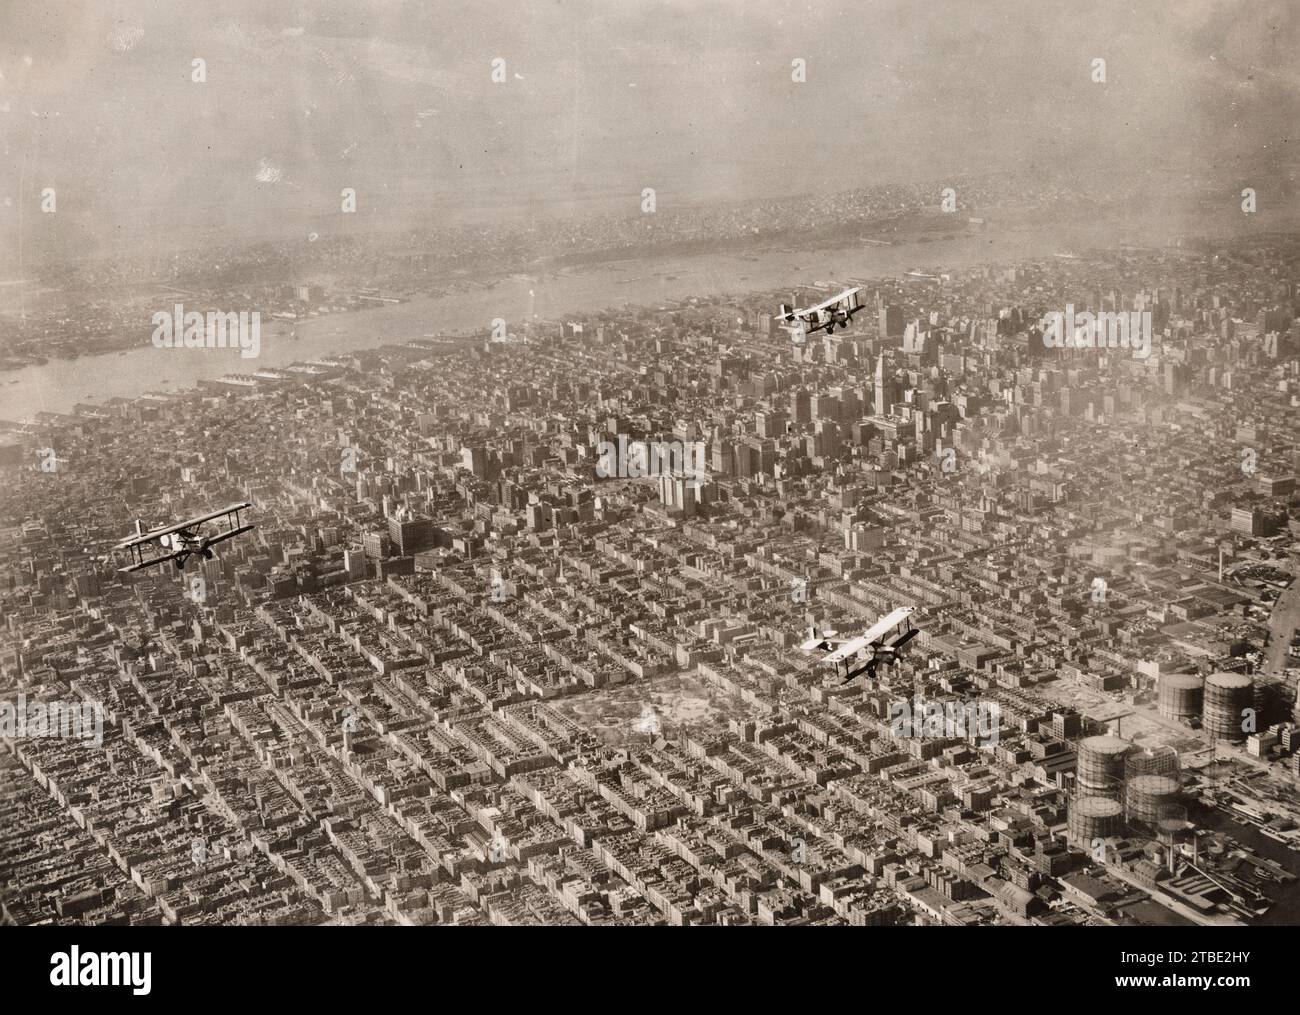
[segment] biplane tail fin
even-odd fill
[[[807,638],[800,646],[801,650],[808,652],[819,650],[828,651],[833,647],[831,639],[835,637],[837,632],[833,630],[822,631],[815,625],[811,625],[807,630]]]

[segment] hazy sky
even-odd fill
[[[574,204],[635,213],[642,187],[655,187],[664,201],[775,195],[1025,166],[1076,173],[1158,169],[1262,187],[1292,174],[1300,100],[1300,6],[1292,1],[1125,3],[977,0],[784,3],[767,0],[484,0],[369,3],[365,0],[45,3],[5,0],[0,9],[0,259],[11,265],[21,229],[28,260],[60,245],[108,254],[121,242],[174,244],[179,237],[294,235],[309,228],[364,228],[436,222],[464,212],[567,212]],[[340,189],[357,188],[358,215],[339,221]],[[40,215],[41,188],[56,188],[57,215]],[[1107,84],[1090,81],[1092,58],[1107,60]],[[807,83],[791,82],[791,60],[807,60]],[[491,60],[505,59],[506,83],[491,81]],[[206,60],[206,83],[190,81],[195,57]]]

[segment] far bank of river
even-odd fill
[[[260,356],[242,359],[238,350],[158,349],[151,344],[152,325],[142,326],[140,349],[48,363],[0,373],[0,420],[22,421],[42,411],[67,412],[79,403],[189,388],[201,380],[275,367],[440,333],[489,328],[492,319],[502,317],[513,330],[533,314],[544,320],[628,305],[657,305],[665,301],[763,291],[789,290],[816,281],[895,276],[920,267],[958,268],[1047,256],[1072,240],[1059,229],[1024,229],[966,235],[952,240],[889,246],[872,244],[827,250],[778,250],[736,255],[703,254],[618,260],[531,276],[513,275],[492,286],[363,311],[316,317],[289,325],[263,320]]]

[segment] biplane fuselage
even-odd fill
[[[132,564],[118,569],[122,574],[173,561],[176,569],[182,569],[187,559],[194,553],[211,560],[213,545],[252,530],[255,526],[251,524],[240,524],[239,512],[252,507],[251,502],[242,502],[173,525],[145,531],[142,522],[137,519],[135,535],[117,544],[113,549],[129,551],[132,559]],[[203,525],[217,519],[224,519],[227,527],[205,535],[200,530]],[[156,546],[164,550],[162,554],[145,558],[145,547]]]
[[[847,327],[855,313],[862,309],[858,301],[858,294],[862,291],[861,287],[854,287],[811,307],[793,309],[784,303],[780,305],[779,316],[784,323],[780,326],[790,331],[795,342],[800,342],[807,334],[824,329],[829,336],[837,326]]]
[[[864,673],[874,677],[876,667],[882,663],[890,666],[897,661],[904,646],[919,633],[912,625],[910,619],[914,608],[905,607],[894,610],[879,620],[858,637],[846,640],[834,638],[835,632],[819,633],[815,627],[809,630],[810,638],[800,646],[805,651],[822,651],[828,653],[824,661],[833,665],[845,683]]]

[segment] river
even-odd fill
[[[1196,803],[1190,810],[1189,817],[1198,827],[1226,833],[1261,856],[1275,861],[1294,874],[1300,875],[1300,854],[1264,836],[1252,824],[1241,825],[1228,818],[1222,811]],[[1300,879],[1284,885],[1269,884],[1262,890],[1275,902],[1264,916],[1249,921],[1254,925],[1267,926],[1300,926]]]
[[[818,250],[769,250],[745,255],[696,254],[613,260],[529,276],[514,274],[489,288],[421,298],[376,309],[324,315],[290,324],[263,319],[260,356],[244,360],[237,349],[157,349],[151,344],[152,324],[142,325],[140,349],[50,362],[0,374],[0,420],[27,420],[40,411],[69,412],[77,403],[136,397],[150,391],[170,392],[233,373],[246,373],[440,333],[489,327],[493,318],[502,317],[513,331],[531,312],[543,321],[627,305],[656,305],[666,300],[788,289],[818,281],[896,276],[919,267],[960,268],[983,263],[1007,263],[1046,256],[1086,237],[1069,235],[1063,229],[1026,226],[926,243],[874,244]]]

